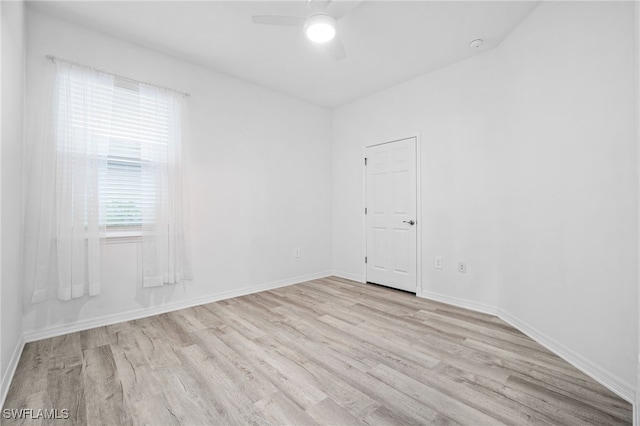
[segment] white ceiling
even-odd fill
[[[419,75],[494,48],[533,10],[539,1],[382,1],[366,0],[338,22],[338,32],[346,48],[348,58],[336,62],[318,46],[306,40],[300,28],[256,25],[251,22],[251,15],[274,14],[305,16],[307,12],[306,0],[285,1],[143,1],[139,2],[87,1],[60,1],[28,2],[36,9],[169,54],[273,89],[324,107],[336,107]],[[485,42],[480,49],[469,49],[468,42],[481,37]]]

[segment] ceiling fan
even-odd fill
[[[293,26],[302,27],[306,36],[312,41],[325,45],[328,52],[335,60],[340,60],[345,58],[346,54],[344,46],[340,38],[336,33],[337,21],[357,7],[362,0],[307,0],[307,5],[309,12],[306,17],[271,15],[258,15],[252,16],[253,23],[257,24],[283,26]]]

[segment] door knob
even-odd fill
[[[414,220],[411,220],[407,221],[403,221],[403,223],[406,223],[413,226],[415,223],[415,221]]]

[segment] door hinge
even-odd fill
[[[367,258],[365,255],[365,265],[367,262]]]
[[[367,213],[367,207],[365,207],[364,212],[366,216]]]
[[[365,156],[364,161],[365,167],[367,164],[367,159]]]

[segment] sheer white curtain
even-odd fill
[[[185,214],[188,204],[187,194],[183,189],[184,174],[182,166],[183,139],[185,126],[186,110],[183,96],[161,88],[140,84],[140,98],[141,110],[149,111],[149,114],[141,117],[141,126],[146,129],[154,129],[153,133],[156,137],[146,139],[141,145],[141,172],[142,186],[145,190],[142,205],[142,239],[143,287],[151,287],[179,283],[186,279],[193,279],[189,260],[187,238],[188,234]]]
[[[50,123],[51,129],[33,151],[41,157],[40,190],[39,204],[27,206],[36,209],[39,214],[33,300],[37,302],[50,298],[68,300],[86,295],[96,295],[100,293],[101,275],[101,251],[106,231],[100,199],[100,187],[106,169],[108,138],[108,124],[111,120],[111,100],[113,96],[113,77],[108,75],[61,62],[56,62]]]
[[[34,282],[33,303],[53,298],[61,300],[97,295],[101,292],[102,258],[103,245],[109,236],[121,235],[124,228],[129,235],[140,239],[142,252],[142,283],[145,288],[180,282],[192,276],[187,250],[186,213],[188,199],[183,190],[182,149],[185,107],[183,95],[164,89],[119,78],[110,74],[61,60],[55,60],[55,76],[52,80],[52,101],[47,120],[49,129],[31,148],[32,168],[27,206],[27,244],[36,248],[25,260],[27,279]]]

